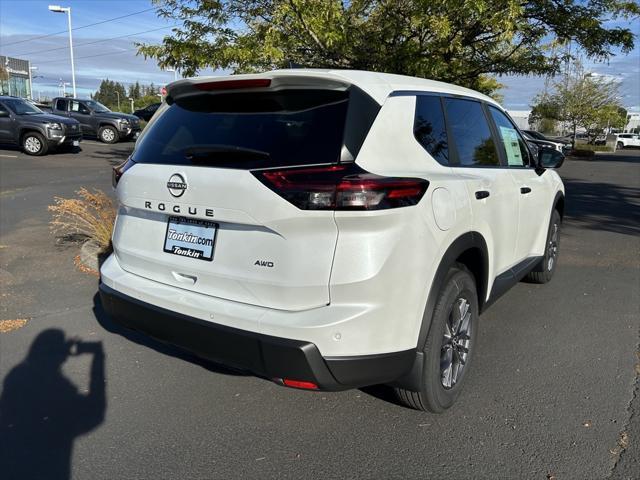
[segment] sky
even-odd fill
[[[137,56],[134,42],[159,43],[170,32],[173,21],[156,17],[150,0],[61,0],[61,4],[54,0],[0,0],[0,54],[30,60],[34,70],[34,95],[51,96],[58,95],[60,81],[71,82],[66,14],[49,12],[48,4],[71,6],[75,63],[78,96],[87,97],[95,91],[102,79],[107,78],[126,84],[136,83],[163,85],[173,80],[174,73],[160,70],[155,61]],[[635,48],[629,55],[617,55],[605,63],[588,62],[585,66],[588,71],[617,78],[621,81],[622,104],[632,111],[640,111],[640,37]],[[506,87],[501,91],[504,106],[511,110],[527,110],[536,94],[543,90],[545,81],[543,77],[527,76],[507,76],[498,78]],[[85,28],[76,29],[89,24],[124,16],[126,17]],[[200,71],[201,75],[223,74],[210,69]],[[636,21],[631,28],[640,36],[640,21]],[[54,33],[44,38],[34,38]]]

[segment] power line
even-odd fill
[[[105,56],[119,54],[130,52],[137,51],[137,49],[129,49],[116,52],[104,53],[93,55],[83,56],[74,58],[77,59],[75,60]],[[50,63],[60,62],[64,61],[65,63],[69,59],[65,58],[63,59],[59,59],[44,61],[38,61],[37,63],[38,65]]]
[[[90,27],[129,17],[150,11],[155,10],[155,6],[147,9],[121,16],[109,19],[94,23],[72,28],[73,31]],[[68,32],[69,29],[65,30],[27,39],[19,41],[9,43],[2,45],[4,47],[36,40],[49,37],[60,34]]]
[[[144,31],[103,39],[98,40],[74,45],[74,49],[87,45],[91,45],[94,44],[132,36],[144,34],[178,26],[177,24],[175,25],[166,26]],[[13,56],[18,57],[42,53],[60,50],[65,50],[69,48],[67,44],[67,46],[59,47],[43,50],[34,51],[17,54],[10,54]]]

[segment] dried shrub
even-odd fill
[[[101,190],[96,190],[92,192],[85,188],[82,188],[76,192],[78,198],[70,198],[54,197],[54,205],[49,205],[48,210],[53,213],[50,225],[53,232],[60,235],[75,236],[84,236],[88,240],[93,240],[99,245],[102,251],[108,251],[111,246],[111,236],[116,215],[116,209],[110,197]]]

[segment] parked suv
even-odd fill
[[[31,103],[19,97],[5,96],[0,96],[0,144],[15,144],[20,145],[25,153],[31,155],[45,155],[50,149],[78,146],[82,136],[79,123],[73,119],[45,113]]]
[[[616,150],[631,147],[640,147],[640,134],[626,133],[616,134]]]
[[[547,146],[555,149],[564,154],[570,150],[571,150],[572,146],[571,142],[565,142],[554,139],[547,137],[541,133],[536,131],[530,130],[523,130],[522,132],[525,137],[526,138],[541,146]]]
[[[114,252],[101,267],[101,304],[122,324],[215,361],[246,370],[289,387],[314,390],[339,390],[381,383],[393,385],[406,406],[440,412],[451,406],[460,392],[476,350],[479,314],[525,275],[538,284],[551,280],[557,265],[560,226],[564,208],[564,187],[556,172],[548,168],[563,159],[561,152],[545,149],[535,158],[513,121],[493,99],[464,88],[422,79],[366,72],[295,69],[253,75],[179,80],[169,86],[167,99],[141,135],[129,160],[114,170],[113,180],[120,205],[112,239]]]
[[[97,101],[71,98],[54,98],[52,102],[52,113],[60,115],[65,115],[80,121],[83,134],[88,135],[95,135],[101,142],[112,144],[122,140],[137,138],[140,132],[140,122],[137,116],[112,111]]]
[[[136,110],[132,113],[137,117],[148,122],[158,109],[162,103],[158,103],[154,103],[147,106],[141,109]]]

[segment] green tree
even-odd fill
[[[93,99],[103,104],[108,107],[111,107],[117,104],[117,99],[115,83],[112,80],[106,79],[102,80],[98,89],[92,96]]]
[[[136,109],[140,109],[145,107],[151,104],[160,102],[161,101],[160,97],[156,94],[157,95],[148,95],[142,96],[136,100],[135,101],[134,106]]]
[[[142,94],[141,91],[141,87],[138,81],[136,81],[135,84],[131,84],[129,87],[128,96],[133,99],[136,100],[140,98]]]
[[[536,122],[542,119],[564,122],[569,125],[575,141],[575,135],[578,128],[584,128],[590,138],[591,143],[606,127],[618,127],[626,122],[626,110],[621,106],[619,90],[621,84],[617,80],[586,73],[578,62],[572,74],[565,77],[555,84],[553,93],[539,96],[534,99],[530,121]]]
[[[551,98],[547,95],[543,95],[535,98],[533,107],[529,119],[529,124],[532,129],[545,133],[554,133],[557,127],[558,120],[560,117],[560,107],[556,102],[555,98]]]
[[[601,134],[607,132],[611,129],[622,129],[625,127],[627,118],[627,110],[619,105],[617,104],[608,104],[596,109],[589,123],[585,127],[585,128],[589,137],[590,144],[594,142],[596,137]]]
[[[640,14],[638,1],[596,0],[529,1],[513,0],[227,0],[153,0],[159,16],[182,23],[158,45],[137,44],[142,55],[156,59],[161,68],[177,68],[187,77],[206,67],[229,69],[238,73],[294,66],[329,68],[348,68],[389,72],[437,79],[466,86],[490,93],[501,86],[492,76],[514,73],[544,75],[558,73],[565,52],[552,48],[560,43],[573,42],[589,57],[605,60],[619,47],[624,52],[632,51],[635,38],[630,28],[616,26],[611,20],[629,18]]]

